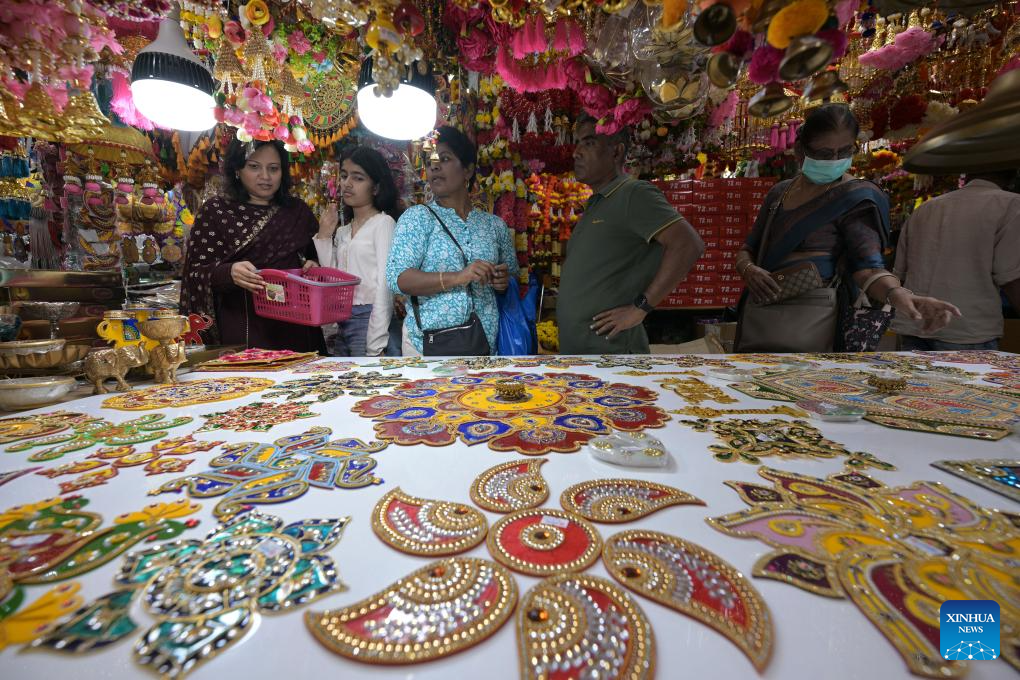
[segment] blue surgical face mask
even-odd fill
[[[801,169],[804,176],[810,181],[815,184],[826,184],[834,182],[850,169],[852,162],[852,157],[842,159],[828,160],[820,160],[805,156]]]

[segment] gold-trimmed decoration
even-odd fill
[[[1008,460],[1004,459],[990,460],[944,460],[931,463],[933,467],[948,472],[1020,503],[1020,460]]]
[[[147,410],[171,408],[210,403],[243,397],[263,390],[273,385],[274,381],[267,379],[241,376],[187,381],[179,383],[153,386],[110,397],[103,402],[102,407],[123,410]]]
[[[527,575],[538,576],[581,571],[596,561],[602,548],[602,541],[595,527],[585,519],[559,509],[537,508],[513,512],[497,521],[488,533],[487,544],[489,551],[496,560],[513,570]]]
[[[352,660],[375,664],[409,664],[438,659],[466,649],[491,636],[511,617],[518,598],[517,587],[511,574],[503,567],[491,561],[476,558],[456,557],[432,562],[376,594],[343,609],[306,613],[305,622],[314,637],[329,650]]]
[[[722,404],[728,404],[737,403],[737,399],[726,394],[719,388],[696,377],[681,378],[677,377],[655,381],[664,387],[674,392],[689,404],[698,405],[705,401],[711,401]]]
[[[654,676],[655,646],[652,627],[637,602],[623,590],[608,580],[585,574],[564,574],[547,578],[523,595],[517,618],[517,634],[521,677],[536,680],[555,677],[563,679],[605,677],[632,680],[640,680]]]
[[[784,415],[796,418],[806,418],[810,415],[803,410],[788,406],[780,405],[767,408],[749,409],[717,409],[709,407],[692,406],[669,411],[668,413],[704,419],[735,415]]]
[[[828,459],[846,456],[845,464],[854,468],[874,467],[885,470],[896,470],[895,466],[880,460],[872,454],[860,451],[851,453],[843,445],[823,437],[820,431],[804,421],[728,419],[714,422],[703,418],[692,421],[680,421],[700,432],[711,431],[724,443],[711,445],[709,449],[714,452],[714,458],[722,462],[733,462],[738,460],[756,465],[761,463],[761,458],[775,456],[782,458],[800,456]]]
[[[636,479],[599,479],[576,484],[569,487],[561,494],[560,502],[564,510],[594,522],[607,523],[618,523],[632,521],[651,514],[666,507],[683,504],[704,505],[704,502],[692,495],[670,486]]]
[[[758,671],[765,670],[771,654],[774,636],[770,612],[758,592],[741,573],[713,553],[695,544],[664,533],[641,530],[630,530],[608,537],[603,553],[603,562],[607,570],[620,583],[635,592],[713,627],[737,645]]]
[[[419,498],[404,493],[399,486],[384,495],[377,503],[372,513],[372,529],[380,539],[397,550],[415,555],[430,556],[445,556],[463,552],[479,544],[485,539],[488,523],[481,513],[463,504]]]
[[[547,460],[543,459],[520,459],[494,466],[480,474],[471,484],[470,495],[473,502],[480,507],[491,512],[508,513],[517,510],[537,507],[546,501],[549,495],[549,488],[541,474],[540,468]]]

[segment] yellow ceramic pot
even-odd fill
[[[144,336],[139,328],[140,320],[134,315],[142,313],[147,321],[148,317],[148,310],[112,310],[104,313],[104,320],[97,325],[97,334],[116,348],[142,344],[149,351],[160,343]]]

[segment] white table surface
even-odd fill
[[[360,664],[335,655],[316,642],[303,623],[304,611],[345,607],[380,590],[431,560],[396,552],[373,535],[369,517],[376,500],[396,486],[415,496],[469,503],[469,483],[484,470],[499,463],[524,457],[517,453],[491,451],[484,443],[470,448],[459,442],[446,447],[392,446],[375,455],[384,484],[357,490],[313,489],[294,501],[256,508],[289,521],[351,515],[352,521],[330,554],[349,589],[281,614],[257,616],[257,623],[246,637],[187,676],[199,680],[222,678],[368,678],[383,679],[518,678],[515,617],[489,639],[461,653],[425,664],[391,667]],[[685,417],[676,415],[664,428],[647,432],[664,440],[673,455],[670,467],[659,470],[621,468],[595,460],[586,453],[549,454],[541,472],[551,488],[547,507],[558,507],[561,490],[576,482],[612,476],[645,479],[675,486],[704,500],[705,506],[674,506],[628,524],[596,525],[603,537],[630,528],[646,528],[676,535],[706,547],[747,575],[757,558],[770,549],[758,540],[731,538],[711,528],[704,520],[748,507],[723,481],[741,480],[769,485],[750,464],[716,462],[707,448],[716,438],[678,423]],[[774,580],[750,578],[773,614],[775,638],[771,661],[761,677],[873,680],[911,676],[896,649],[851,602],[818,596]],[[814,422],[825,436],[853,450],[867,451],[898,466],[896,471],[864,470],[891,487],[919,480],[936,480],[983,506],[1018,512],[1020,504],[928,465],[939,459],[1020,458],[1020,434],[995,442],[894,430],[869,423]],[[656,675],[660,678],[755,678],[760,674],[730,641],[712,628],[634,594],[652,624],[656,640]],[[0,677],[9,680],[72,678],[79,680],[154,676],[133,662],[133,643],[152,621],[136,597],[130,613],[140,628],[127,638],[100,651],[77,655],[10,647],[0,652]],[[146,477],[140,468],[123,469],[110,483],[78,492],[90,501],[85,510],[100,513],[107,524],[117,514],[139,509],[152,502],[185,499],[185,494],[146,495],[147,491],[178,477],[208,470],[207,462],[219,452],[199,453],[186,472]],[[373,421],[349,412],[352,405],[363,398],[346,396],[311,407],[321,416],[279,425],[264,433],[215,430],[196,434],[196,440],[270,441],[320,425],[331,427],[334,437],[373,439]],[[48,478],[31,474],[0,487],[0,509],[59,495],[58,483],[73,477]],[[570,371],[658,389],[660,407],[669,410],[686,406],[679,396],[653,382],[669,376],[626,377],[617,369],[578,367]],[[843,459],[771,458],[762,459],[766,466],[821,477],[843,470]],[[173,438],[199,429],[202,414],[230,409],[259,400],[257,393],[239,399],[166,410],[167,417],[191,415],[195,422],[169,431]],[[89,413],[118,423],[156,411],[124,411],[100,408],[105,396],[93,396],[28,413],[64,410]],[[85,603],[112,590],[112,577],[123,562],[123,556],[77,578]],[[971,662],[969,679],[1018,677],[1004,661]],[[180,538],[203,538],[217,523],[211,512],[217,499],[206,499],[196,517],[202,521]],[[739,404],[702,403],[717,408],[757,408],[777,405],[726,390]],[[0,453],[0,472],[28,467],[27,453]],[[285,371],[242,374],[282,381],[305,376]],[[430,369],[391,370],[409,379],[437,377]],[[40,465],[53,466],[84,458],[95,449],[86,449]],[[522,595],[540,579],[514,574]],[[28,604],[53,586],[26,586]],[[464,555],[491,559],[483,543]],[[184,380],[212,378],[229,374],[191,373]],[[599,561],[588,571],[612,580]],[[974,372],[988,372],[991,367],[953,364]],[[505,369],[558,374],[559,369]],[[486,513],[490,525],[502,515]],[[713,385],[724,386],[726,382],[706,377]],[[655,371],[684,370],[659,365]]]

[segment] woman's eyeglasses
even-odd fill
[[[838,149],[814,149],[805,147],[806,155],[815,160],[834,160],[843,159],[851,157],[857,152],[857,145],[852,145]]]

